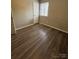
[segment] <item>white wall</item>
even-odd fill
[[[34,16],[34,23],[39,23],[39,1],[37,0],[33,0],[33,4]]]

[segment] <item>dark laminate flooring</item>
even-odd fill
[[[62,32],[51,28],[47,27],[43,25],[36,24],[34,25],[23,29],[16,31],[18,32],[14,35],[12,35],[11,44],[11,58],[14,59],[69,59],[67,58],[68,48],[68,34]]]

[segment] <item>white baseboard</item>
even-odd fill
[[[41,23],[39,23],[44,25],[50,27],[63,32],[65,33],[69,33],[68,32],[58,28],[45,24]],[[29,25],[18,28],[15,29],[18,30],[31,26],[35,24],[31,24]]]
[[[28,25],[18,28],[15,29],[18,30],[31,26],[35,24],[29,24],[31,25]]]
[[[41,23],[39,23],[44,25],[50,27],[63,32],[65,33],[69,33],[68,32],[58,28],[45,24]]]

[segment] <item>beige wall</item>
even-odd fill
[[[33,21],[34,18],[34,16],[33,13],[34,15],[33,11],[34,13],[33,8],[33,1],[35,0],[12,0],[12,8],[13,16],[15,24],[16,29],[21,29],[19,28],[25,27],[34,23],[34,19]]]
[[[68,1],[67,0],[46,0],[47,1],[49,2],[49,11],[48,11],[48,16],[46,17],[45,16],[40,16],[40,23],[45,24],[55,28],[54,27],[66,32],[68,32],[68,11],[67,10],[68,9]],[[43,0],[41,1],[42,4],[42,1],[44,2],[45,0],[44,1]]]

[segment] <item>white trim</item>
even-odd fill
[[[15,29],[15,22],[14,22],[13,13],[11,8],[11,27],[12,27],[12,24],[14,28],[13,29],[14,30],[14,33],[11,33],[11,34],[15,34],[16,33],[16,29]],[[11,29],[12,29],[12,28]],[[12,30],[11,30],[12,31]]]
[[[39,23],[49,27],[56,29],[65,33],[69,33],[68,32],[58,28],[45,24],[41,23]],[[18,28],[15,29],[18,30],[31,26],[35,24],[31,24],[29,25]]]
[[[69,33],[68,32],[58,28],[45,24],[41,23],[39,23],[49,27],[56,29],[65,33]]]
[[[18,30],[31,26],[35,24],[29,24],[31,25],[28,25],[18,28],[15,29]]]

